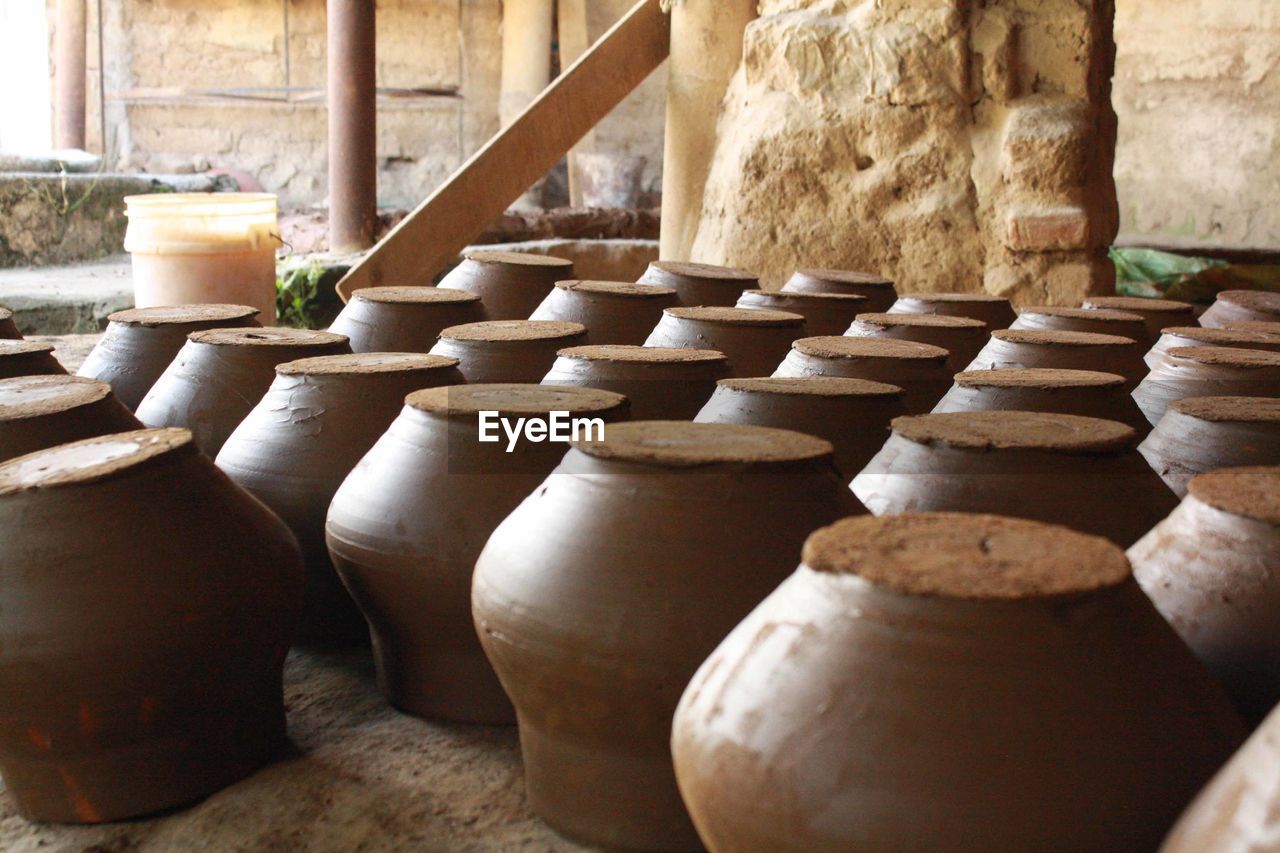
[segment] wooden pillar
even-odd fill
[[[503,0],[501,84],[499,111],[501,128],[509,126],[548,85],[551,79],[551,47],[553,32],[554,0]]]
[[[362,251],[373,245],[376,222],[376,67],[375,0],[327,0],[328,138],[329,160],[329,249],[334,252]]]
[[[87,19],[86,0],[58,0],[55,36],[55,79],[56,97],[54,109],[54,144],[56,148],[84,149],[86,142],[86,35]]]
[[[558,0],[558,38],[562,71],[566,70],[586,52],[591,43],[587,12],[587,0]],[[581,181],[578,172],[577,153],[594,151],[594,128],[568,153],[567,159],[570,206],[580,208],[583,204]]]

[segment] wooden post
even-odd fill
[[[586,52],[591,43],[587,12],[587,0],[558,0],[558,37],[561,61],[565,68],[569,67]],[[590,130],[569,153],[567,158],[570,207],[583,207],[583,195],[577,164],[577,154],[594,150],[594,130]]]
[[[373,244],[376,225],[376,71],[375,0],[327,0],[329,194],[329,249],[341,253],[365,250]]]
[[[84,149],[86,144],[86,39],[87,19],[86,0],[58,0],[55,36],[55,71],[56,99],[54,111],[54,143],[56,148]]]

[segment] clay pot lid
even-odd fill
[[[623,395],[603,390],[581,387],[523,384],[476,384],[448,386],[420,390],[407,395],[405,405],[426,413],[465,417],[473,416],[482,411],[495,411],[502,415],[540,415],[560,411],[567,412],[571,415],[605,414],[627,404]]]
[[[1280,316],[1280,293],[1254,290],[1230,290],[1217,293],[1217,300],[1248,309],[1256,312]]]
[[[555,287],[562,290],[627,298],[656,299],[676,296],[676,290],[658,285],[614,281],[592,280],[563,280],[555,283]]]
[[[821,358],[836,358],[853,359],[880,358],[943,363],[949,358],[949,352],[943,348],[921,343],[887,338],[834,336],[821,336],[799,339],[793,343],[793,349],[805,355]]]
[[[52,344],[40,341],[0,339],[0,357],[26,355],[40,353],[52,353],[55,348]]]
[[[1170,300],[1152,299],[1140,297],[1105,296],[1103,297],[1092,297],[1083,301],[1082,306],[1086,309],[1107,309],[1139,313],[1183,314],[1194,316],[1194,306],[1189,303]]]
[[[1205,347],[1177,347],[1169,349],[1167,353],[1171,358],[1187,360],[1206,365],[1217,365],[1247,369],[1280,368],[1280,352],[1222,347]]]
[[[990,387],[995,388],[1027,388],[1047,390],[1065,388],[1107,388],[1123,386],[1126,380],[1120,375],[1097,371],[1045,368],[1009,368],[1001,369],[966,371],[954,376],[956,384],[968,388]]]
[[[773,302],[791,302],[800,304],[808,302],[815,306],[819,306],[823,304],[832,305],[852,305],[868,302],[867,297],[859,294],[825,293],[808,292],[770,291],[759,289],[744,290],[742,296],[751,299],[758,299]]]
[[[719,351],[707,349],[683,348],[651,347],[636,345],[587,345],[562,349],[556,354],[560,357],[593,361],[602,361],[636,363],[707,363],[727,361],[727,357]]]
[[[1083,319],[1109,322],[1143,322],[1144,318],[1139,314],[1117,310],[1105,309],[1095,309],[1049,306],[1029,306],[1020,310],[1018,315],[1037,315],[1057,317],[1072,319]]]
[[[731,378],[718,381],[717,385],[740,393],[785,396],[806,396],[844,398],[900,397],[906,392],[897,385],[861,379],[834,377],[763,377],[759,378]]]
[[[1230,330],[1260,332],[1276,335],[1280,335],[1280,321],[1238,321],[1225,324],[1223,328]]]
[[[896,285],[892,280],[877,274],[861,271],[825,269],[799,269],[795,274],[817,280],[891,289]]]
[[[384,304],[439,304],[472,303],[480,301],[480,295],[467,291],[429,286],[388,286],[365,288],[355,291],[351,297],[356,300]]]
[[[958,329],[981,331],[986,330],[986,323],[972,318],[946,315],[907,313],[864,313],[856,315],[855,322],[884,328],[898,326]]]
[[[447,328],[440,333],[439,338],[460,341],[495,342],[516,342],[570,339],[585,335],[586,327],[579,323],[563,321],[503,320],[464,324]]]
[[[1200,501],[1225,512],[1274,525],[1280,525],[1280,466],[1258,466],[1220,469],[1196,476],[1190,480],[1187,487],[1189,494]]]
[[[111,385],[101,381],[83,377],[64,375],[33,375],[0,380],[0,421],[13,421],[52,414],[99,402],[111,394]]]
[[[4,306],[0,306],[0,321],[12,319],[13,315],[12,310]]]
[[[1184,338],[1209,344],[1227,345],[1236,344],[1246,345],[1257,344],[1280,346],[1280,334],[1261,331],[1193,326],[1166,327],[1162,331],[1162,335]]]
[[[921,292],[900,295],[900,299],[904,301],[947,303],[985,303],[989,304],[1008,303],[1008,299],[990,294],[951,292]]]
[[[572,444],[578,451],[595,458],[668,468],[686,468],[722,464],[778,465],[830,458],[834,451],[830,442],[800,432],[756,426],[678,421],[634,421],[609,425],[602,441],[579,441]]]
[[[894,419],[891,424],[894,434],[919,444],[942,444],[954,448],[972,450],[1037,450],[1055,452],[1089,454],[1114,453],[1130,449],[1136,441],[1136,431],[1131,427],[1115,421],[1054,413],[1011,411],[971,411],[907,416]]]
[[[189,430],[179,428],[163,428],[132,431],[96,437],[61,445],[21,456],[0,464],[0,496],[26,491],[98,482],[132,470],[156,460],[178,454],[193,455],[198,453]]]
[[[665,309],[664,313],[678,319],[727,326],[772,327],[797,327],[803,325],[805,319],[800,315],[783,311],[729,307],[678,307]]]
[[[573,266],[573,261],[553,256],[521,252],[480,250],[466,253],[464,258],[475,263],[513,266],[569,268]]]
[[[1123,551],[1108,540],[1051,524],[991,515],[952,513],[930,513],[848,518],[814,532],[804,544],[802,560],[810,570],[836,575],[854,575],[874,585],[905,595],[974,600],[1018,600],[1086,593],[1119,585],[1130,577],[1130,567]]]
[[[1216,423],[1267,423],[1280,424],[1280,399],[1264,397],[1209,396],[1186,398],[1170,402],[1170,408],[1181,414],[1201,420]]]
[[[416,353],[369,352],[363,353],[311,357],[283,363],[276,367],[277,374],[286,376],[299,375],[328,376],[347,375],[406,374],[426,373],[456,367],[460,363],[456,358]]]
[[[343,345],[348,342],[347,336],[330,332],[276,327],[245,327],[241,328],[218,328],[194,332],[188,335],[188,340],[195,343],[219,346],[269,347],[306,347]]]
[[[223,322],[239,320],[251,320],[259,314],[259,310],[250,306],[234,304],[197,304],[193,305],[161,306],[128,309],[111,313],[107,316],[109,322],[132,326],[155,327],[170,325],[182,325],[207,322]]]
[[[1010,343],[1050,346],[1130,346],[1136,343],[1132,338],[1114,335],[1088,332],[1045,330],[1001,329],[992,332],[992,338]]]
[[[747,271],[730,267],[691,262],[663,261],[655,261],[650,264],[650,269],[656,269],[679,277],[709,281],[730,281],[735,282],[748,281],[753,282],[758,280],[756,275]]]

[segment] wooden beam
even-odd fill
[[[336,288],[345,302],[356,289],[382,285],[428,285],[474,238],[665,60],[669,50],[669,24],[658,0],[641,0],[567,71],[554,81],[514,122],[494,137],[352,268]]]

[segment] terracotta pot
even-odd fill
[[[296,359],[349,352],[346,337],[332,333],[282,328],[233,328],[195,332],[137,407],[137,418],[149,427],[182,426],[192,431],[199,447],[213,459],[225,440],[265,394],[274,379],[276,365]]]
[[[990,330],[1008,328],[1018,318],[1008,299],[988,294],[937,292],[907,294],[900,296],[893,306],[889,309],[890,313],[927,314],[970,318],[981,322]]]
[[[90,439],[19,457],[0,466],[0,556],[6,583],[0,634],[0,773],[21,814],[41,822],[95,823],[130,818],[191,803],[245,777],[271,759],[285,741],[282,665],[296,618],[302,580],[302,562],[292,535],[274,515],[230,482],[195,446],[187,430],[141,430]]]
[[[208,329],[258,327],[257,309],[248,306],[210,304],[130,309],[108,315],[109,323],[102,337],[79,368],[78,375],[108,382],[120,402],[130,409],[135,409],[180,351],[191,333]]]
[[[921,851],[1152,850],[1179,810],[1243,738],[1245,729],[1218,687],[1153,609],[1132,579],[1123,554],[1108,542],[1056,526],[989,516],[940,514],[848,519],[809,537],[799,569],[743,621],[700,668],[682,698],[674,720],[672,743],[680,789],[703,839],[711,850],[828,851],[885,850]]]
[[[439,288],[469,291],[481,297],[486,317],[491,320],[526,320],[549,293],[557,281],[573,279],[573,263],[568,260],[550,256],[519,252],[475,251],[466,254],[463,262],[447,274],[439,283]]]
[[[536,384],[552,366],[560,349],[581,345],[586,340],[586,328],[578,323],[554,321],[506,320],[467,324],[444,329],[430,354],[457,359],[460,363],[459,368],[470,384],[513,383]]]
[[[1178,504],[1175,496],[1135,450],[1135,430],[1117,422],[1071,415],[1002,411],[931,414],[894,420],[893,433],[884,447],[852,482],[853,492],[877,515],[910,512],[985,512],[1066,525],[1083,532],[1105,537],[1124,548],[1134,543]]]
[[[1132,394],[1151,424],[1158,424],[1173,400],[1196,397],[1225,396],[1280,397],[1280,353],[1217,347],[1180,347],[1161,353],[1148,375]]]
[[[687,307],[708,306],[732,307],[744,290],[760,288],[758,278],[752,273],[733,268],[706,264],[665,261],[654,261],[650,265],[637,283],[656,285],[673,289],[677,292],[680,304]]]
[[[1280,399],[1249,397],[1199,397],[1173,401],[1155,428],[1138,449],[1153,468],[1180,498],[1186,494],[1188,481],[1197,475],[1221,468],[1280,464]]]
[[[1214,303],[1200,318],[1200,325],[1209,328],[1224,328],[1229,324],[1243,322],[1280,322],[1280,293],[1248,290],[1231,290],[1219,292]]]
[[[864,380],[823,377],[802,378],[760,378],[726,379],[719,382],[715,392],[694,420],[700,423],[730,423],[787,429],[820,437],[832,443],[836,467],[847,481],[864,467],[885,442],[891,420],[904,414],[903,390],[897,386]]]
[[[896,385],[904,389],[903,403],[907,413],[929,412],[950,387],[952,375],[947,366],[948,352],[942,348],[920,343],[887,339],[841,337],[807,337],[797,341],[773,375],[777,377],[824,376],[870,380]]]
[[[868,300],[864,297],[856,295],[817,293],[792,293],[757,290],[747,290],[739,297],[736,308],[766,309],[797,314],[804,318],[806,334],[813,336],[839,335],[844,333],[859,313],[867,311]]]
[[[401,353],[367,353],[312,358],[280,364],[271,388],[222,446],[216,462],[231,478],[278,514],[298,538],[306,563],[307,575],[299,643],[307,646],[330,647],[353,644],[367,638],[367,626],[334,571],[325,541],[325,518],[331,500],[344,479],[400,413],[407,394],[423,388],[463,384],[456,360],[437,356]]]
[[[1170,326],[1182,326],[1193,325],[1196,319],[1195,306],[1185,302],[1137,297],[1091,297],[1083,301],[1082,307],[1086,309],[1096,309],[1111,310],[1137,314],[1143,317],[1148,331],[1148,339],[1153,341],[1158,339],[1163,329]]]
[[[879,314],[859,314],[844,334],[851,337],[884,338],[912,341],[933,345],[949,351],[948,370],[954,373],[962,370],[971,363],[990,338],[986,324],[972,318],[922,313],[883,313]]]
[[[439,335],[446,328],[486,320],[486,314],[479,295],[467,291],[440,287],[380,287],[357,290],[330,327],[330,331],[348,336],[352,352],[397,352],[426,353],[434,346]]]
[[[1165,329],[1156,345],[1146,354],[1145,361],[1151,368],[1161,361],[1161,355],[1174,348],[1204,346],[1259,350],[1273,352],[1280,352],[1280,334],[1232,329],[1193,327],[1170,327]]]
[[[1143,347],[1132,339],[1118,336],[1089,333],[1019,330],[996,330],[982,350],[968,367],[969,371],[1012,368],[1045,368],[1079,370],[1113,373],[1124,377],[1127,390],[1133,390],[1148,372],[1143,357]]]
[[[671,720],[680,692],[699,664],[724,636],[789,573],[799,546],[812,528],[861,511],[831,464],[831,445],[815,437],[761,427],[652,421],[610,426],[603,442],[577,443],[553,474],[496,529],[476,564],[472,601],[480,639],[518,713],[528,800],[534,811],[557,830],[595,845],[641,849],[692,849],[700,846],[676,787],[669,747]]]
[[[0,306],[0,339],[19,340],[23,339],[23,336],[17,327],[13,319],[13,314],[10,309]]]
[[[795,340],[804,336],[804,320],[802,316],[786,312],[758,309],[693,307],[666,309],[661,320],[646,340],[645,346],[675,348],[697,348],[718,350],[727,357],[731,375],[737,377],[768,376],[785,356]]]
[[[561,350],[552,368],[541,381],[547,385],[588,387],[611,391],[625,395],[630,403],[631,417],[636,420],[691,420],[712,394],[718,380],[728,377],[730,372],[726,356],[715,350],[616,345],[611,346],[575,347]]]
[[[873,274],[854,271],[824,270],[797,270],[781,289],[782,292],[828,293],[864,296],[867,300],[865,312],[887,312],[898,297],[892,280]]]
[[[680,305],[676,293],[670,288],[619,282],[591,281],[559,281],[543,302],[529,317],[533,320],[554,320],[580,323],[587,328],[587,343],[591,345],[640,345],[660,320],[664,309]]]
[[[35,375],[0,380],[0,461],[58,445],[95,436],[141,429],[142,425],[112,394],[110,386],[103,382],[64,375]]]
[[[976,411],[1022,411],[1065,414],[1122,422],[1144,437],[1152,428],[1125,387],[1124,379],[1117,374],[1073,370],[1013,368],[964,372],[956,375],[954,384],[933,411],[938,413]]]
[[[51,344],[32,341],[2,339],[0,343],[0,379],[31,375],[65,375],[66,371],[53,355],[54,348]]]
[[[546,416],[555,411],[613,422],[625,416],[626,403],[620,395],[590,389],[508,385],[476,385],[418,391],[409,396],[402,413],[341,485],[330,507],[326,530],[333,562],[370,625],[381,690],[395,707],[411,714],[474,723],[512,723],[514,712],[482,652],[471,620],[470,589],[473,566],[491,532],[550,472],[566,452],[563,443],[522,441],[508,454],[506,437],[494,444],[479,442],[479,411],[495,411],[506,417]]]
[[[1059,307],[1055,306],[1036,306],[1020,309],[1017,320],[1008,328],[1016,330],[1059,331],[1080,332],[1113,335],[1130,338],[1141,344],[1149,344],[1151,340],[1144,318],[1139,314],[1113,310]]]

